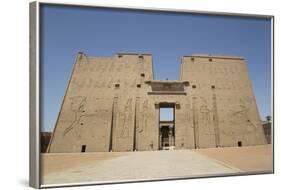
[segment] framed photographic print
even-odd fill
[[[116,7],[112,6],[54,3],[37,1],[30,3],[30,185],[37,188],[83,185],[179,179],[273,173],[273,64],[273,15],[258,15],[161,9],[140,7]]]

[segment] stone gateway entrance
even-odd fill
[[[199,55],[183,56],[181,59],[179,80],[155,80],[153,71],[152,54],[120,53],[112,57],[90,57],[81,52],[77,56],[73,70],[63,101],[48,148],[47,152],[57,153],[78,152],[97,152],[146,151],[172,149],[186,149],[218,147],[245,146],[267,144],[263,130],[245,60],[241,57],[209,55]],[[174,117],[172,121],[160,121],[159,110],[164,107],[174,108]]]
[[[174,123],[169,121],[161,121],[159,127],[159,150],[169,150],[174,148],[175,133],[174,132]]]
[[[174,121],[175,115],[175,103],[166,102],[162,102],[160,103],[159,104],[159,150],[170,150],[174,148],[175,142],[175,119]],[[161,118],[161,113],[163,118]],[[162,114],[161,112],[162,109]]]

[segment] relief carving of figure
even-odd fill
[[[211,130],[210,127],[211,121],[210,116],[211,112],[207,105],[207,101],[203,98],[201,96],[202,103],[200,109],[200,114],[202,123],[204,127],[204,128],[208,129],[208,133],[211,134]]]
[[[236,110],[231,110],[229,114],[230,122],[234,124],[241,125],[249,125],[256,127],[252,122],[249,117],[248,113],[249,113],[252,102],[252,100],[250,99],[244,98],[246,99],[239,99],[239,108],[235,109]]]
[[[187,117],[187,121],[190,122],[191,122],[192,118],[192,112],[191,105],[188,99],[187,102],[186,107]]]
[[[124,113],[122,115],[123,117],[121,119],[122,123],[121,126],[121,130],[119,136],[119,137],[124,138],[129,136],[129,129],[130,125],[133,120],[133,115],[132,102],[132,98],[128,99],[127,101],[124,109]]]
[[[112,85],[113,81],[113,77],[111,76],[110,75],[107,86],[109,89]]]
[[[92,114],[86,114],[85,111],[85,107],[87,102],[87,98],[86,97],[79,96],[71,98],[71,110],[74,114],[74,116],[73,120],[69,126],[64,130],[63,136],[67,135],[70,131],[74,131],[74,133],[77,139],[81,139],[81,136],[79,128],[81,127],[81,125],[80,120],[84,117],[90,117],[94,115]]]
[[[148,104],[148,100],[145,100],[143,104],[143,107],[141,115],[142,119],[141,121],[142,121],[140,124],[140,128],[138,132],[141,133],[146,129],[147,123],[147,118]]]

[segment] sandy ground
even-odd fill
[[[270,145],[260,145],[260,146],[238,147],[218,148],[200,149],[192,150],[194,151],[201,154],[209,157],[223,162],[236,167],[244,171],[272,171],[272,162],[273,164],[272,157],[272,146]]]
[[[99,152],[95,153],[82,153],[84,154],[76,153],[58,153],[60,154],[55,153],[41,154],[41,174],[44,176],[51,173],[57,172],[64,171],[71,168],[81,167],[89,165],[95,165],[100,162],[103,161],[126,155],[126,153],[124,152],[112,152],[108,153]]]
[[[110,152],[88,153],[64,154],[41,154],[42,184],[58,184],[84,182],[106,182],[128,180],[143,180],[159,178],[166,178],[187,177],[213,175],[232,174],[237,174],[242,172],[263,171],[268,171],[272,170],[272,166],[271,145],[263,146],[240,147],[187,150],[154,151],[132,152]]]

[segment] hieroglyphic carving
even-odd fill
[[[147,62],[137,62],[138,55],[124,55],[121,59],[116,57],[104,59],[105,58],[91,58],[91,64],[76,64],[70,83],[70,90],[67,90],[66,98],[63,104],[61,117],[60,115],[58,119],[58,128],[57,132],[60,137],[66,128],[70,126],[75,116],[80,117],[79,112],[74,114],[70,109],[70,97],[78,95],[87,97],[88,105],[87,114],[94,114],[92,118],[82,118],[78,124],[84,123],[84,126],[77,126],[81,131],[82,141],[77,149],[81,151],[81,144],[87,145],[87,150],[100,151],[107,151],[108,145],[110,114],[104,109],[112,106],[113,97],[119,96],[118,104],[119,108],[116,112],[116,132],[113,136],[113,151],[126,151],[130,145],[130,151],[133,139],[132,134],[139,134],[140,150],[148,150],[151,141],[155,149],[158,144],[159,132],[157,127],[159,123],[159,107],[172,104],[180,105],[180,109],[175,108],[175,114],[177,130],[176,131],[176,146],[191,147],[190,143],[193,143],[193,131],[192,126],[195,128],[194,136],[200,135],[195,139],[198,147],[211,147],[214,145],[215,135],[221,133],[215,127],[217,122],[222,130],[229,135],[236,138],[234,142],[221,135],[221,146],[228,146],[232,143],[237,144],[238,138],[243,138],[244,130],[254,134],[244,137],[249,139],[242,144],[247,145],[256,143],[255,139],[258,135],[254,133],[253,125],[260,126],[259,119],[255,104],[255,100],[253,96],[250,82],[244,70],[243,66],[240,62],[233,64],[232,60],[214,59],[212,63],[208,63],[208,59],[203,60],[195,58],[195,63],[190,63],[184,58],[182,64],[180,80],[174,81],[161,81],[160,84],[180,84],[186,80],[193,84],[184,88],[185,96],[176,93],[158,94],[154,94],[146,93],[154,90],[151,87],[154,82],[148,82],[153,80],[153,69],[150,56],[144,55]],[[241,111],[239,105],[238,98],[245,99],[245,96],[251,97],[253,103],[247,115],[250,119],[246,118],[242,119],[243,113],[236,113]],[[78,141],[74,135],[75,130],[67,129],[65,141],[72,139],[75,141],[66,148],[67,151],[74,151],[73,147]],[[125,113],[130,108],[126,108],[127,98],[133,98],[131,111]],[[243,70],[233,76],[232,74],[234,67]],[[126,132],[130,133],[127,139],[117,139],[118,136],[127,136]],[[92,72],[93,66],[99,66],[99,71]],[[244,90],[238,91],[236,84],[239,84]],[[61,147],[66,143],[55,140]],[[225,89],[237,89],[234,91],[224,90],[220,90],[221,86]],[[218,122],[216,110],[217,105],[219,116],[220,121]],[[82,72],[85,67],[91,71],[86,73]],[[217,91],[217,97],[212,97],[213,91]],[[134,114],[135,116],[135,131],[133,132]],[[84,84],[84,89],[79,88],[80,84]],[[117,66],[121,66],[119,69],[120,72],[116,72]],[[132,113],[132,119],[128,119],[130,113]],[[122,83],[116,82],[119,77]],[[141,88],[138,88],[137,84],[141,84]],[[102,144],[106,144],[106,150],[104,148]],[[236,114],[236,120],[232,117]],[[219,145],[217,139],[215,145]],[[95,142],[91,137],[96,138]],[[194,89],[192,85],[197,85]],[[197,100],[192,98],[197,96]],[[230,114],[230,109],[234,112]],[[243,120],[243,124],[238,120]],[[211,137],[208,133],[213,133]],[[140,97],[139,101],[135,98]],[[222,70],[224,74],[220,74]],[[109,98],[108,102],[105,98]],[[158,103],[158,107],[154,106]],[[105,140],[101,140],[104,136]],[[215,71],[220,73],[215,74]],[[205,100],[199,97],[202,96]]]
[[[236,90],[235,82],[231,82],[232,86],[232,89],[235,90]]]
[[[131,68],[131,64],[127,63],[125,65],[125,69],[130,70]]]
[[[202,68],[201,71],[204,72],[205,72],[205,66],[206,68],[205,64],[202,64]]]
[[[109,76],[107,87],[110,88],[112,86],[113,82],[113,77],[111,76]]]
[[[141,63],[137,63],[138,67],[138,71],[140,72],[144,72],[144,63],[142,61]]]
[[[141,72],[147,73],[147,69],[146,64],[147,66],[146,61],[146,59],[143,59],[142,64],[141,62],[142,66],[142,71]]]
[[[135,63],[132,69],[132,70],[135,74],[137,70],[138,71],[139,66],[136,62],[136,65]]]
[[[96,66],[96,72],[100,73],[101,67],[102,65],[99,63],[97,63]]]
[[[224,81],[223,79],[223,89],[226,89],[224,90],[229,89],[228,82],[226,78]]]
[[[223,76],[225,73],[225,71],[222,65],[220,68],[220,72]]]
[[[123,69],[123,64],[121,63],[120,62],[116,70],[119,72]]]
[[[95,88],[101,88],[105,86],[106,80],[105,78],[101,78],[97,79],[94,85]]]
[[[90,78],[89,79],[88,83],[86,87],[89,88],[91,87],[93,80],[94,79]]]
[[[103,63],[101,65],[101,69],[100,73],[105,73],[107,69],[108,65],[109,64]]]
[[[88,71],[87,67],[83,67],[82,70],[83,72],[87,72]]]
[[[231,74],[235,74],[235,70],[231,67],[230,67],[229,71]]]
[[[99,84],[99,80],[96,80],[93,86],[93,87],[97,88]]]
[[[188,115],[186,115],[188,123],[189,122],[192,120],[192,112],[191,105],[189,99],[187,99],[186,103],[187,101],[186,108],[186,114]]]
[[[130,86],[131,88],[132,86],[132,88],[136,86],[137,82],[137,79],[133,79],[135,80],[132,80],[132,82]]]
[[[132,101],[132,98],[129,98],[126,103],[124,110],[125,111],[118,113],[120,114],[121,128],[120,132],[118,136],[120,138],[125,138],[129,137],[129,127],[131,126],[133,119]]]
[[[239,66],[235,67],[236,72],[238,75],[241,71],[239,67],[237,67]]]
[[[225,79],[224,81],[225,85],[225,89],[230,89],[231,88],[229,84],[229,80]]]
[[[216,75],[217,73],[217,68],[213,66],[212,69],[212,73]]]
[[[97,79],[95,85],[96,88],[100,88],[101,86],[102,81],[99,79]]]
[[[125,79],[124,81],[124,85],[127,86],[129,86],[129,79]]]
[[[229,73],[228,69],[226,68],[228,67],[224,67],[225,76],[226,75],[230,74]]]
[[[81,78],[83,79],[80,79],[80,82],[79,87],[82,88],[86,85],[85,84],[86,79],[85,78]]]
[[[209,68],[209,73],[212,75],[214,73],[213,68],[211,65]]]
[[[100,65],[100,69],[99,73],[102,74],[105,72],[106,64],[101,63]]]
[[[80,80],[77,80],[74,76],[71,82],[71,85],[77,86],[77,87],[81,88],[81,84],[80,86],[81,82],[78,81]]]
[[[106,83],[106,78],[104,78],[100,81],[102,81],[100,84],[99,88],[100,86],[100,88],[105,87]]]
[[[92,67],[93,72],[96,72],[97,64],[98,63],[92,62],[91,69]]]
[[[109,72],[110,72],[114,71],[115,65],[114,63],[111,63],[109,68]]]

